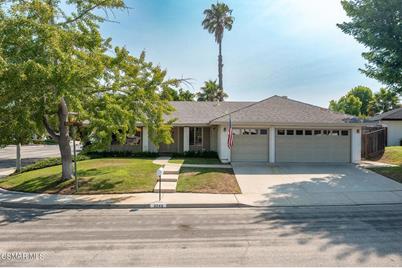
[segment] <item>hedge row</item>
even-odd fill
[[[81,161],[86,160],[99,158],[116,157],[122,157],[120,158],[132,157],[155,158],[159,156],[159,153],[149,152],[141,152],[119,151],[95,151],[89,152],[81,153],[77,155],[77,161]],[[22,168],[21,172],[25,172],[59,165],[63,164],[60,157],[58,158],[48,158]],[[217,152],[213,151],[189,151],[182,153],[173,153],[172,156],[177,157],[188,157],[211,158],[218,158]]]

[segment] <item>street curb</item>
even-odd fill
[[[30,203],[0,202],[0,207],[6,208],[10,208],[45,209],[153,209],[150,205],[156,203],[142,204],[34,204]],[[167,206],[164,208],[233,208],[250,207],[254,206],[236,203],[229,203],[225,204],[219,203],[213,204],[169,204],[163,203]],[[154,207],[155,208],[159,207]]]
[[[160,203],[162,204],[166,204],[166,207],[151,207],[151,204],[157,204],[159,203],[139,204],[39,204],[12,202],[6,202],[0,201],[0,208],[11,208],[34,209],[153,209],[162,208],[166,209],[173,208],[253,208],[257,209],[278,208],[307,208],[334,207],[354,207],[371,206],[394,205],[402,205],[402,202],[388,203],[382,203],[380,204],[376,203],[354,204],[341,204],[313,205],[279,205],[257,206],[250,205],[238,203],[231,203],[223,204],[225,203],[207,204],[176,204]]]

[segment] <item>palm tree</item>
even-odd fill
[[[228,97],[228,96],[222,89],[221,90],[217,84],[216,80],[209,80],[204,82],[204,86],[202,87],[201,88],[201,92],[196,93],[197,97],[197,101],[224,101],[224,98]]]
[[[234,17],[230,15],[232,14],[232,10],[224,3],[215,3],[217,4],[212,4],[210,9],[203,10],[205,17],[202,23],[202,25],[209,33],[214,34],[216,43],[218,43],[219,49],[218,63],[219,83],[219,88],[223,91],[223,76],[222,71],[223,67],[222,54],[222,42],[224,30],[227,29],[229,32],[232,28],[233,23],[234,21]]]

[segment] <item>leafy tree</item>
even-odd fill
[[[370,113],[370,115],[373,115],[386,112],[400,107],[399,99],[397,95],[395,92],[385,88],[381,88],[380,91],[375,93],[373,99],[370,103],[369,107]]]
[[[205,82],[203,87],[201,87],[201,92],[196,93],[197,97],[197,101],[225,101],[223,100],[229,96],[222,90],[222,88],[221,90],[217,84],[216,80],[212,81],[213,80],[209,80]]]
[[[177,90],[176,90],[172,88],[169,88],[161,92],[161,98],[164,99],[172,101],[193,101],[196,95],[188,90],[185,90],[181,88],[180,88]]]
[[[402,32],[401,28],[402,18],[402,4],[400,0],[342,0],[341,3],[347,15],[351,18],[351,22],[344,22],[337,26],[345,33],[351,35],[359,42],[369,48],[369,51],[361,54],[368,62],[361,71],[368,76],[376,79],[384,83],[397,92],[402,93]]]
[[[368,114],[368,110],[370,102],[373,100],[373,93],[371,89],[367,87],[363,86],[358,86],[353,88],[346,94],[348,95],[352,95],[356,97],[360,100],[362,104],[360,110],[360,114],[364,116],[367,116]]]
[[[360,116],[360,112],[362,105],[362,103],[359,98],[355,96],[350,94],[351,95],[346,95],[342,97],[337,101],[333,100],[330,101],[329,109],[333,111],[345,113],[351,115]]]
[[[96,14],[98,9],[126,8],[123,0],[71,0],[67,1],[72,12],[68,14],[62,10],[62,1],[53,0],[41,1],[9,0],[0,2],[0,79],[2,90],[0,106],[10,117],[0,117],[1,126],[6,125],[8,119],[19,112],[19,106],[22,110],[16,126],[9,125],[9,129],[0,128],[0,137],[4,132],[16,133],[25,128],[46,130],[51,137],[58,142],[62,159],[62,179],[69,179],[72,175],[72,166],[69,124],[77,120],[89,119],[91,123],[87,131],[93,148],[104,148],[110,145],[113,133],[120,142],[124,142],[126,135],[134,133],[138,121],[148,127],[151,139],[155,144],[171,142],[170,131],[171,126],[163,122],[163,115],[172,111],[168,101],[161,99],[160,94],[166,88],[179,86],[180,80],[165,80],[166,72],[146,61],[144,52],[139,58],[132,57],[123,47],[112,50],[111,40],[102,38],[98,25],[106,20]],[[79,112],[79,115],[72,116],[70,111]]]
[[[21,171],[21,144],[25,144],[29,143],[32,139],[33,135],[39,133],[35,125],[31,119],[30,111],[29,106],[22,102],[17,100],[11,103],[5,103],[6,97],[11,90],[6,90],[5,84],[0,83],[0,113],[1,117],[0,120],[0,148],[10,144],[16,144],[16,171],[19,172]]]
[[[211,5],[210,9],[205,9],[204,12],[205,17],[202,23],[203,28],[209,31],[209,33],[214,34],[215,40],[219,47],[218,66],[219,88],[223,91],[223,71],[222,48],[222,43],[224,31],[226,28],[229,32],[232,28],[233,23],[235,18],[231,15],[233,11],[224,3],[217,3]]]

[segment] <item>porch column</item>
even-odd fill
[[[189,151],[189,127],[184,127],[183,130],[183,151],[185,152]]]
[[[148,152],[149,150],[148,142],[149,142],[148,132],[148,128],[147,127],[143,127],[142,130],[142,151],[144,152]]]
[[[269,129],[269,163],[275,163],[275,150],[276,152],[275,143],[275,129],[276,128],[272,127],[270,128]]]
[[[351,133],[351,162],[357,164],[361,161],[361,127],[355,127],[357,128],[352,128]]]

